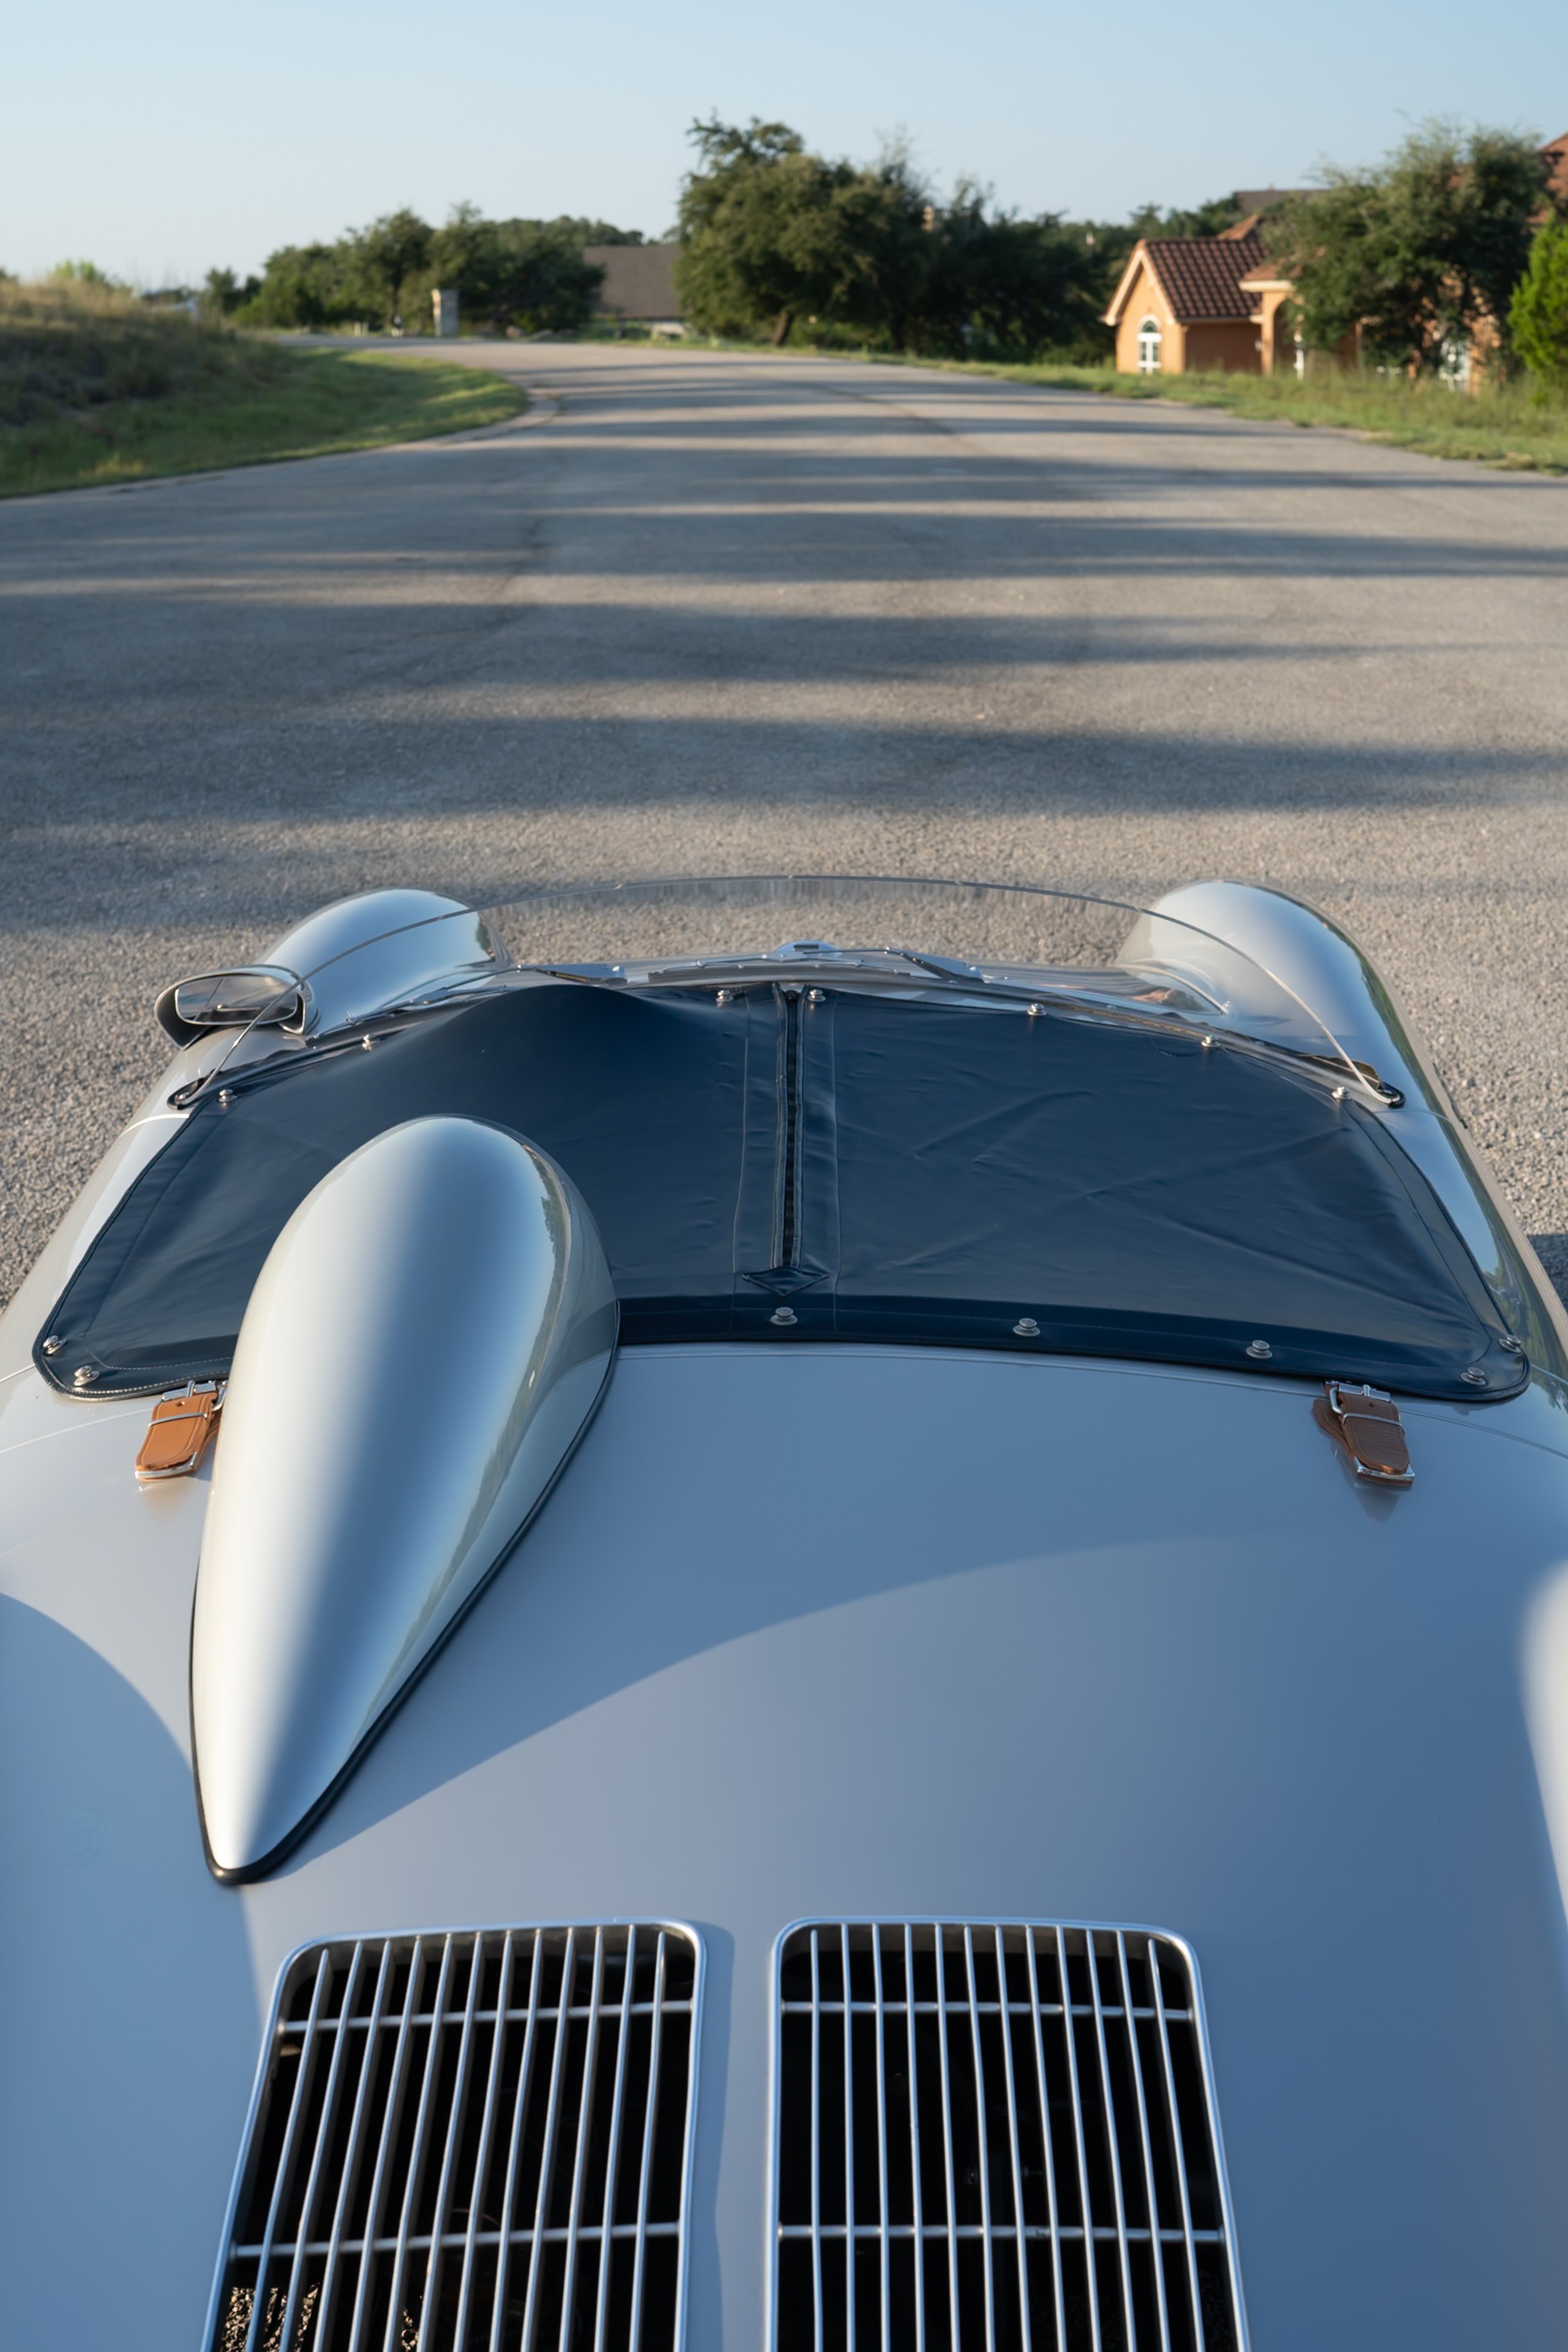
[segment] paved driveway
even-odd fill
[[[1568,484],[1437,463],[1313,432],[932,374],[786,360],[533,345],[472,352],[558,397],[559,415],[483,439],[0,506],[0,958],[4,1297],[162,1057],[146,1006],[164,978],[260,950],[289,919],[345,890],[406,880],[496,898],[538,880],[653,870],[848,867],[1051,879],[1138,898],[1198,875],[1263,876],[1345,919],[1406,992],[1529,1228],[1568,1275],[1564,786],[1568,786]]]

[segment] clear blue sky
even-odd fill
[[[1094,8],[1030,0],[797,0],[769,8],[703,0],[599,0],[595,6],[394,0],[78,0],[67,11],[32,3],[10,11],[5,43],[6,123],[0,147],[0,266],[29,273],[76,256],[146,284],[197,280],[214,264],[251,269],[277,245],[331,236],[406,202],[435,220],[462,197],[496,215],[590,214],[655,235],[670,225],[693,114],[785,119],[827,152],[870,157],[883,134],[903,130],[938,182],[974,173],[1014,207],[1119,217],[1142,200],[1183,205],[1241,185],[1296,184],[1322,156],[1351,163],[1375,159],[1414,121],[1437,112],[1556,134],[1568,127],[1568,8],[1563,0],[1509,0],[1478,13],[1471,0],[1331,0],[1285,12],[1146,0]]]

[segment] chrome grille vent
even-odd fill
[[[211,2352],[677,2352],[684,2305],[686,2189],[694,2104],[700,1948],[687,1930],[640,1926],[493,1930],[325,1943],[296,1956],[280,1986],[214,2297]]]
[[[1181,1944],[1148,1931],[1062,1925],[834,1924],[797,1927],[779,1944],[775,2160],[775,2352],[1245,2352],[1245,2331],[1195,1967]]]

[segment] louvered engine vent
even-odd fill
[[[836,1923],[792,1929],[779,1948],[775,2169],[775,2352],[1244,2352],[1244,2326],[1195,1969],[1180,1944],[1145,1931],[1058,1926]]]
[[[688,1931],[643,1926],[479,1931],[324,1944],[298,1956],[281,1983],[217,2285],[210,2339],[214,2352],[676,2352],[682,2334],[687,2179],[694,2101],[700,1949]]]

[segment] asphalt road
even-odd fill
[[[1379,959],[1424,1027],[1526,1226],[1568,1280],[1568,1076],[1563,1047],[1568,893],[1568,484],[1386,452],[1338,436],[894,369],[603,347],[472,348],[475,363],[517,368],[560,409],[485,438],[0,506],[0,1297],[8,1293],[162,1056],[147,1006],[166,978],[256,953],[287,920],[346,890],[410,881],[497,899],[538,881],[653,871],[852,868],[1051,880],[1139,898],[1196,876],[1264,877],[1333,911]]]

